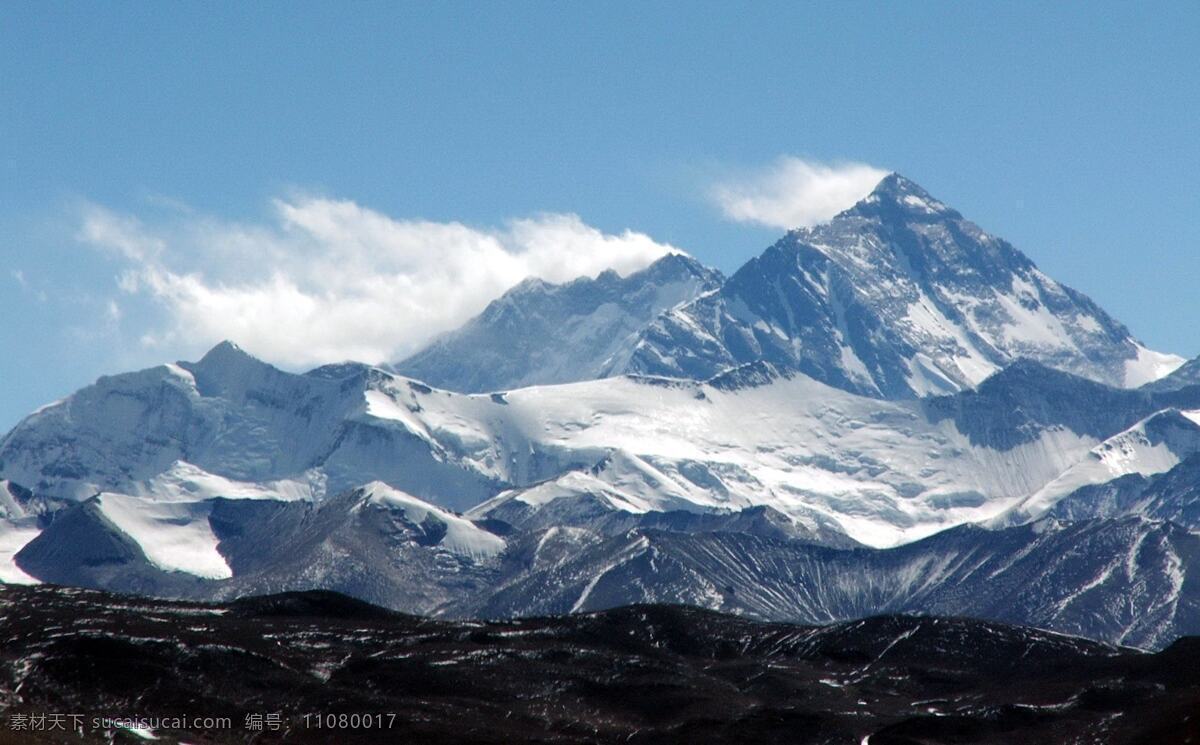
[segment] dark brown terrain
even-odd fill
[[[30,743],[145,742],[126,730],[91,727],[91,717],[228,717],[227,729],[159,728],[152,732],[163,743],[411,743],[776,742],[803,743],[1200,743],[1200,638],[1186,638],[1155,655],[1024,628],[962,619],[892,616],[820,627],[760,623],[686,607],[636,606],[583,615],[493,623],[436,621],[393,613],[332,593],[316,592],[253,598],[220,605],[171,602],[64,587],[0,587],[0,704],[4,709],[0,741]],[[85,715],[82,732],[14,730],[23,715]],[[369,727],[317,727],[317,714],[370,714]],[[247,715],[264,717],[264,729],[247,729]],[[267,714],[279,715],[275,730]]]

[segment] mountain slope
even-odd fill
[[[862,201],[824,225],[793,231],[740,269],[717,291],[664,314],[643,332],[626,364],[615,361],[605,373],[628,372],[705,379],[740,364],[764,359],[784,369],[795,369],[836,387],[880,398],[906,398],[952,392],[974,385],[1021,357],[1117,386],[1136,386],[1168,373],[1183,360],[1146,350],[1118,323],[1085,296],[1052,280],[1010,244],[986,233],[903,177],[893,173]]]
[[[1127,430],[1105,440],[1085,457],[1022,502],[1000,519],[1009,524],[1019,524],[1046,515],[1062,500],[1087,488],[1107,485],[1132,475],[1146,477],[1168,472],[1200,451],[1200,412],[1182,412],[1170,409],[1155,414]],[[1134,514],[1126,510],[1123,514]]]
[[[454,458],[409,408],[419,408],[414,399],[432,389],[366,366],[354,364],[322,367],[302,376],[284,372],[255,359],[230,343],[221,343],[196,363],[171,364],[106,378],[28,417],[0,441],[0,474],[40,494],[84,500],[100,492],[155,496],[160,499],[199,499],[210,496],[317,499],[377,479],[421,497],[435,496],[451,506],[468,507],[495,493],[497,477],[463,458]]]
[[[830,620],[898,610],[985,616],[1153,647],[1197,628],[1196,536],[1173,525],[1129,518],[1058,528],[1047,522],[992,532],[960,525],[1000,517],[1057,480],[1065,487],[1164,471],[1179,476],[1195,451],[1200,387],[1164,392],[1116,389],[1023,360],[969,391],[917,401],[884,401],[852,394],[760,361],[707,381],[622,377],[480,395],[456,394],[358,364],[327,366],[302,375],[281,372],[224,343],[200,360],[108,378],[29,417],[0,442],[0,477],[4,482],[6,576],[178,597],[213,599],[320,586],[421,613],[506,615],[570,612],[632,602],[683,602],[777,619]],[[1142,514],[1187,520],[1190,507],[1165,490]],[[72,507],[47,512],[61,498],[77,499]]]
[[[770,620],[820,623],[897,612],[968,616],[1029,625],[1116,643],[1162,648],[1181,635],[1200,633],[1200,537],[1174,525],[1133,518],[1060,525],[1049,522],[992,531],[966,525],[893,549],[836,549],[738,532],[686,533],[644,528],[609,537],[555,528],[527,539],[531,545],[524,550],[514,541],[500,585],[488,595],[470,597],[453,613],[498,617],[581,612],[643,602],[688,604]]]
[[[1200,454],[1192,454],[1165,473],[1148,474],[1132,473],[1105,483],[1085,486],[1059,499],[1046,515],[1061,520],[1081,520],[1102,517],[1117,517],[1129,515],[1143,516],[1150,519],[1168,521],[1195,532],[1200,532]]]
[[[442,388],[464,392],[484,392],[597,378],[603,368],[623,363],[629,340],[660,313],[718,287],[723,276],[682,254],[669,254],[645,269],[623,277],[610,270],[594,278],[581,278],[559,286],[529,278],[490,304],[479,316],[392,367],[396,372]]]
[[[912,540],[953,525],[989,519],[1046,485],[1103,441],[1163,408],[1200,409],[1200,389],[1161,393],[1113,389],[1028,363],[996,376],[975,391],[917,402],[890,402],[860,397],[762,363],[728,373],[708,383],[623,377],[485,395],[454,394],[362,365],[328,366],[303,375],[284,373],[222,343],[197,363],[181,363],[107,378],[28,417],[0,442],[0,477],[49,497],[86,499],[102,492],[189,503],[213,497],[319,500],[377,480],[438,507],[464,511],[504,493],[535,510],[570,505],[557,497],[574,493],[587,502],[635,514],[655,510],[726,511],[764,505],[787,515],[812,537],[842,533],[863,544],[882,546]]]
[[[1148,383],[1143,387],[1147,390],[1158,391],[1176,390],[1192,386],[1200,385],[1200,358],[1195,358],[1185,363],[1166,376]]]
[[[185,604],[57,588],[0,588],[0,689],[16,692],[2,702],[8,719],[62,708],[82,715],[172,720],[144,733],[162,743],[329,743],[332,729],[318,725],[313,714],[371,716],[370,727],[338,728],[336,742],[507,743],[858,743],[1162,743],[1200,736],[1194,714],[1200,702],[1200,649],[1189,639],[1155,655],[1022,628],[962,619],[891,616],[823,627],[765,624],[690,608],[641,606],[579,616],[498,623],[450,623],[394,614],[330,593],[302,593],[253,598],[220,605]],[[88,728],[70,742],[102,743],[142,741],[115,728]],[[229,718],[233,727],[203,730],[178,723],[175,712]],[[279,712],[279,729],[246,730],[247,712]]]
[[[494,581],[488,561],[506,548],[504,539],[459,516],[437,508],[378,482],[315,504],[305,501],[215,498],[197,502],[163,501],[105,493],[66,510],[16,555],[16,565],[40,581],[169,597],[215,599],[320,587],[414,613],[431,614],[465,594],[480,593]]]
[[[453,617],[505,617],[571,613],[645,602],[695,605],[767,620],[825,623],[893,612],[948,614],[1012,622],[1124,644],[1160,648],[1182,635],[1200,633],[1200,536],[1173,524],[1132,517],[1059,524],[1049,521],[999,530],[962,526],[892,549],[820,546],[763,509],[724,514],[652,513],[637,516],[610,514],[585,525],[520,528],[494,520],[471,521],[427,505],[378,483],[317,504],[296,501],[211,499],[199,503],[151,502],[131,520],[108,504],[117,495],[105,495],[70,507],[16,555],[16,565],[30,576],[49,582],[169,597],[211,600],[310,588],[331,589],[402,611]]]

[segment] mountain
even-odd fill
[[[1157,391],[1177,390],[1188,387],[1200,385],[1200,356],[1185,363],[1168,375],[1157,380],[1151,381],[1143,386],[1146,390]]]
[[[1165,472],[1148,474],[1136,472],[1102,483],[1083,486],[1059,499],[1045,514],[1058,520],[1081,520],[1102,517],[1117,517],[1131,515],[1143,516],[1149,519],[1168,521],[1195,532],[1200,532],[1200,454],[1193,453]]]
[[[482,313],[457,330],[442,336],[424,349],[391,367],[395,372],[446,389],[464,392],[484,392],[597,378],[603,369],[623,364],[632,338],[662,312],[718,288],[724,277],[684,254],[673,253],[624,278],[610,269],[594,278],[580,278],[560,286],[532,278],[524,281],[487,306]]]
[[[40,581],[170,597],[221,598],[322,587],[413,613],[432,614],[466,594],[482,593],[493,581],[488,561],[506,548],[505,540],[470,521],[377,482],[335,496],[318,505],[304,500],[214,498],[200,501],[167,501],[105,493],[65,510],[17,554],[16,564]]]
[[[869,196],[828,223],[791,232],[731,276],[718,291],[666,312],[641,333],[627,362],[617,359],[604,371],[706,379],[741,364],[764,360],[782,369],[796,370],[836,387],[869,396],[898,399],[948,393],[972,387],[1015,360],[1026,358],[1118,387],[1134,387],[1168,373],[1183,360],[1149,351],[1085,295],[1055,282],[1010,244],[986,233],[904,177],[892,173]]]
[[[420,415],[419,397],[440,398],[429,387],[359,364],[325,366],[303,375],[286,373],[256,359],[229,342],[216,346],[197,363],[183,362],[99,379],[95,384],[29,416],[0,441],[0,474],[40,495],[83,500],[103,491],[176,500],[208,496],[316,499],[379,479],[420,497],[435,497],[447,506],[467,508],[489,497],[503,484],[495,470],[472,460],[474,446],[488,450],[494,443],[464,442],[450,431],[445,434],[453,454],[429,431],[444,424]]]
[[[527,281],[411,362],[443,384],[482,391],[459,393],[353,361],[293,374],[266,364],[226,341],[200,358],[107,377],[29,415],[0,440],[0,583],[47,582],[206,601],[319,587],[395,609],[441,617],[516,616],[573,613],[632,603],[686,603],[769,620],[823,622],[896,612],[965,615],[1025,624],[1126,644],[1158,648],[1200,628],[1196,495],[1200,442],[1200,385],[1188,385],[1190,365],[1154,385],[1133,386],[1157,359],[1084,297],[1051,281],[1011,246],[986,234],[900,176],[894,176],[828,225],[792,233],[725,282],[687,257],[671,256],[625,279],[610,273],[559,286]],[[526,385],[535,380],[579,378],[576,382]]]
[[[59,708],[82,715],[84,733],[71,733],[71,742],[327,743],[338,721],[337,742],[505,743],[520,742],[597,743],[962,743],[1185,742],[1200,735],[1194,714],[1200,702],[1200,647],[1189,638],[1156,655],[1023,628],[963,619],[890,616],[820,627],[760,623],[691,608],[643,606],[569,617],[494,623],[436,621],[395,614],[331,593],[313,592],[250,598],[220,605],[170,602],[59,588],[2,588],[0,592],[0,687],[9,723]],[[198,712],[230,722],[224,729],[209,729],[175,712]],[[135,732],[92,720],[117,715],[146,725]],[[279,714],[259,731],[246,729],[247,714]]]
[[[687,533],[649,527],[607,537],[575,529],[553,528],[511,544],[499,582],[489,593],[470,596],[449,611],[453,615],[493,617],[538,616],[589,611],[645,602],[694,605],[765,620],[823,623],[886,613],[913,613],[965,616],[1028,625],[1120,644],[1159,649],[1183,635],[1200,633],[1200,535],[1171,524],[1133,517],[1062,524],[1049,521],[1000,530],[961,526],[904,546],[888,549],[838,549],[734,531]]]
[[[15,566],[31,577],[47,582],[168,597],[213,600],[318,587],[342,592],[393,609],[445,617],[486,618],[556,615],[648,602],[694,605],[764,620],[823,623],[898,612],[967,616],[1035,626],[1115,643],[1161,648],[1180,636],[1200,632],[1200,536],[1174,524],[1136,516],[1062,523],[1049,520],[998,530],[963,525],[893,549],[823,545],[766,508],[704,514],[682,512],[604,513],[587,522],[521,528],[498,519],[454,515],[377,482],[322,502],[214,498],[197,502],[164,502],[107,493],[65,509],[15,556]]]
[[[1146,477],[1171,471],[1182,462],[1200,453],[1200,411],[1191,412],[1168,409],[1148,417],[1129,429],[1105,440],[1081,460],[1012,509],[1002,520],[1010,524],[1017,524],[1035,519],[1049,512],[1063,499],[1073,495],[1078,502],[1080,490],[1114,483],[1132,475]],[[1127,510],[1119,514],[1136,514]]]
[[[684,602],[776,620],[828,621],[884,612],[931,612],[989,617],[1145,646],[1160,646],[1197,627],[1194,534],[1147,518],[1190,520],[1182,468],[1197,456],[1200,387],[1161,392],[1113,388],[1028,361],[1015,363],[972,390],[918,401],[886,401],[855,395],[760,361],[706,381],[622,377],[480,395],[455,394],[360,364],[326,366],[301,375],[280,371],[225,343],[200,359],[109,377],[29,416],[0,442],[0,473],[7,493],[4,577],[208,600],[321,586],[407,611],[447,615],[516,615],[570,612],[634,602]],[[965,525],[983,520],[1010,526],[1077,502],[1080,488],[1156,477],[1176,473],[1175,486],[1155,492],[1153,509],[1105,512],[1101,521],[1059,527],[1047,521],[991,531]]]
[[[212,497],[316,501],[377,481],[440,508],[464,511],[496,498],[571,524],[568,512],[726,511],[761,506],[779,511],[815,540],[884,546],[919,538],[943,528],[994,517],[1046,485],[1104,441],[1162,408],[1200,409],[1200,389],[1161,393],[1113,389],[1028,363],[996,376],[977,391],[916,402],[887,402],[847,393],[797,373],[783,373],[762,362],[706,382],[623,377],[481,395],[456,394],[359,364],[328,366],[300,375],[279,371],[225,342],[194,363],[183,362],[107,378],[31,415],[0,440],[0,477],[47,498],[86,499],[105,493],[159,501],[196,502]]]

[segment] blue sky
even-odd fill
[[[904,173],[990,231],[1011,240],[1054,277],[1086,292],[1154,348],[1190,356],[1200,353],[1200,237],[1200,137],[1200,4],[944,4],[532,3],[262,3],[2,4],[0,22],[0,427],[104,373],[191,355],[223,328],[254,335],[227,314],[291,293],[291,282],[363,283],[369,257],[397,236],[433,255],[443,239],[460,246],[453,262],[393,255],[391,269],[414,261],[434,288],[480,266],[491,272],[464,279],[465,295],[445,302],[417,292],[388,319],[365,299],[356,319],[338,318],[314,330],[315,356],[378,352],[448,321],[423,314],[417,303],[451,306],[460,314],[516,273],[591,271],[609,250],[618,264],[673,245],[727,271],[765,248],[782,230],[728,219],[711,197],[715,185],[757,179],[789,156],[826,164],[860,163]],[[295,350],[262,342],[260,352],[285,364],[303,365]],[[569,262],[548,254],[547,243],[575,246]],[[250,296],[242,283],[250,276],[272,292]]]

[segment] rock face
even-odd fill
[[[562,743],[762,742],[839,743],[1185,742],[1200,736],[1195,713],[1200,704],[1200,647],[1189,639],[1155,655],[1022,628],[962,619],[890,616],[828,626],[767,625],[692,608],[643,606],[571,617],[496,623],[450,623],[394,614],[328,592],[256,597],[222,605],[171,603],[57,588],[0,588],[0,657],[7,718],[63,709],[84,714],[82,733],[70,733],[70,742],[134,742],[133,735],[91,723],[94,715],[156,720],[143,734],[165,743],[328,743],[331,727],[314,714],[345,715],[382,714],[368,725],[337,728],[336,742],[509,743],[553,740]],[[229,727],[204,730],[162,712],[229,718]],[[267,712],[280,715],[260,731],[245,729],[246,715]]]
[[[490,304],[482,313],[457,330],[441,337],[423,350],[393,366],[394,371],[441,388],[463,392],[485,392],[598,378],[605,369],[622,366],[630,353],[632,339],[659,314],[717,288],[723,279],[721,274],[682,254],[669,254],[643,270],[623,278],[610,270],[594,278],[582,278],[558,286],[536,279],[526,280]]]
[[[902,176],[893,173],[866,198],[825,225],[793,231],[740,269],[717,291],[664,314],[642,333],[628,362],[614,361],[607,373],[628,372],[706,379],[740,364],[766,359],[779,368],[798,370],[828,384],[865,395],[893,399],[948,393],[970,387],[1018,359],[1027,358],[1114,386],[1136,386],[1162,374],[1183,360],[1147,351],[1116,321],[1083,295],[1052,280],[1009,243],[988,234]]]
[[[999,530],[963,526],[893,549],[826,546],[775,513],[759,508],[725,514],[604,512],[547,527],[514,525],[495,518],[474,521],[440,510],[380,483],[342,494],[321,504],[254,499],[121,506],[116,495],[102,495],[67,509],[16,555],[16,565],[43,581],[160,596],[212,600],[317,587],[340,591],[390,608],[439,616],[497,618],[565,614],[639,603],[673,603],[709,608],[765,620],[825,623],[887,613],[924,613],[975,617],[1034,626],[1120,644],[1159,649],[1181,636],[1200,633],[1200,536],[1174,524],[1136,516],[1062,523],[1050,520]]]
[[[527,539],[537,547],[520,548],[515,540],[499,585],[490,595],[474,596],[453,612],[490,617],[571,613],[645,602],[695,605],[761,619],[822,623],[886,613],[924,613],[976,617],[1035,626],[1122,644],[1158,649],[1200,628],[1200,536],[1174,525],[1131,517],[1066,524],[1047,522],[995,531],[965,525],[892,550],[837,549],[733,531],[689,533],[652,528],[606,537],[578,530],[552,529]]]

